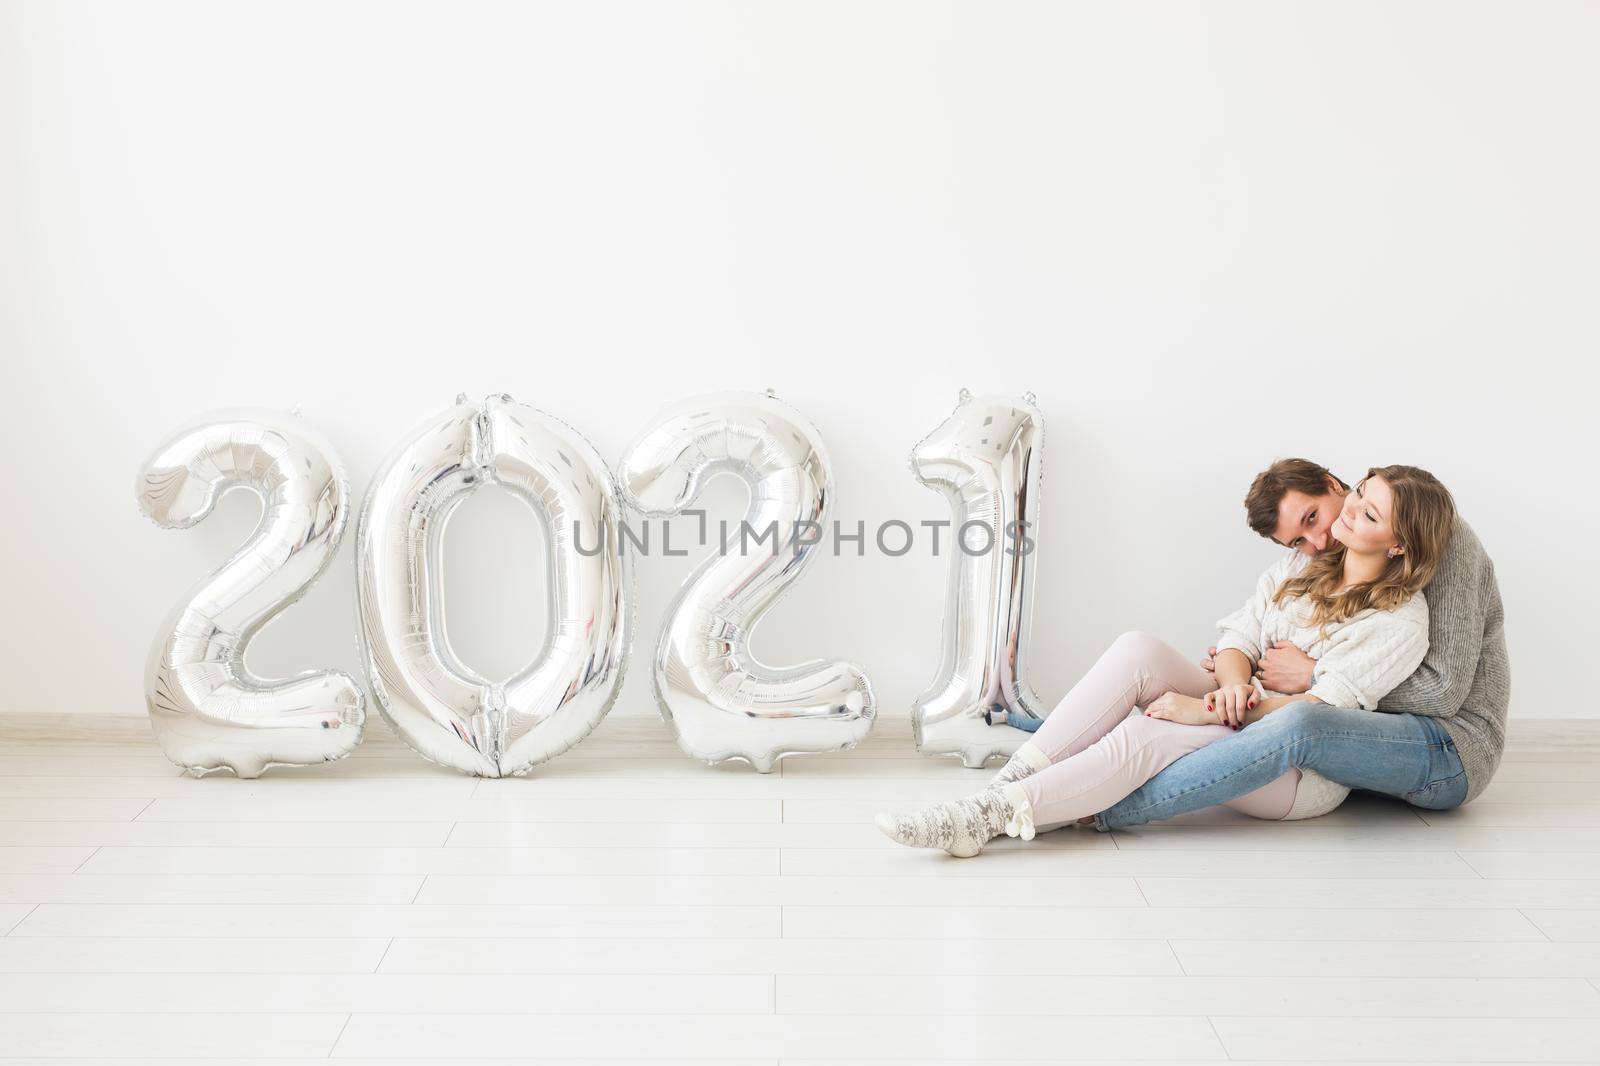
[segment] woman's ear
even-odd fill
[[[1391,559],[1398,557],[1404,554],[1406,549],[1401,545],[1395,545],[1390,548],[1387,553],[1387,557]]]

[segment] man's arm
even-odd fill
[[[1316,661],[1291,642],[1280,640],[1265,650],[1256,666],[1256,672],[1264,688],[1281,693],[1300,693],[1308,691],[1315,682]]]
[[[1378,710],[1393,713],[1408,713],[1433,717],[1450,717],[1459,710],[1471,687],[1482,652],[1486,618],[1496,589],[1493,565],[1473,532],[1458,518],[1446,556],[1426,592],[1430,609],[1429,648],[1421,665],[1379,702]]]

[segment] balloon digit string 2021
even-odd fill
[[[659,709],[684,753],[711,764],[737,758],[766,773],[787,756],[846,750],[866,737],[878,713],[872,685],[859,664],[821,659],[775,669],[757,661],[748,649],[751,632],[811,564],[835,491],[827,453],[813,424],[769,392],[698,396],[663,408],[626,450],[618,477],[574,428],[501,394],[470,404],[464,397],[405,436],[376,472],[359,518],[355,554],[362,657],[375,703],[402,740],[426,759],[484,778],[520,775],[576,746],[609,713],[622,686],[635,625],[632,563],[625,549],[625,508],[659,518],[687,512],[709,479],[731,472],[751,494],[738,538],[754,533],[757,550],[730,552],[725,541],[686,578],[663,620],[651,675]],[[139,472],[139,506],[161,526],[183,529],[205,518],[220,494],[242,486],[263,500],[262,519],[249,540],[180,604],[156,639],[145,686],[152,726],[166,756],[194,774],[227,768],[251,778],[274,765],[307,765],[347,756],[360,741],[367,700],[354,679],[336,670],[311,671],[276,683],[251,676],[242,662],[248,639],[316,582],[337,551],[349,513],[349,481],[330,445],[295,417],[263,409],[213,414],[168,438]],[[1033,583],[1031,549],[1037,534],[1043,422],[1031,398],[973,397],[964,390],[956,411],[914,449],[910,465],[921,483],[946,494],[956,521],[939,670],[911,710],[916,747],[925,754],[958,754],[968,767],[1015,750],[1042,715],[1024,671]],[[478,676],[449,648],[443,608],[443,536],[450,517],[470,493],[487,482],[509,489],[542,521],[549,547],[546,641],[516,675],[499,681]]]

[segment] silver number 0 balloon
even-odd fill
[[[1028,738],[1023,730],[990,723],[1013,713],[1036,720],[1043,717],[1025,672],[1033,593],[1033,546],[1037,539],[1044,423],[1030,392],[1023,400],[992,396],[974,398],[964,389],[955,411],[911,452],[910,466],[920,483],[943,493],[950,504],[957,543],[952,543],[941,660],[934,682],[913,704],[912,723],[918,750],[928,755],[957,754],[967,767],[981,767],[990,755],[1009,755]]]
[[[468,773],[490,777],[522,774],[576,744],[607,715],[621,686],[632,622],[630,569],[618,536],[620,505],[611,473],[594,449],[565,423],[500,395],[475,405],[463,401],[417,429],[392,452],[373,481],[358,527],[358,593],[368,677],[382,712],[407,744],[426,758]],[[501,683],[482,678],[461,663],[448,644],[441,594],[443,534],[450,515],[474,488],[493,481],[524,500],[544,525],[550,550],[546,643],[520,672]]]
[[[147,702],[154,731],[166,756],[197,775],[227,767],[243,778],[257,777],[270,765],[319,763],[344,757],[360,742],[365,700],[354,679],[337,670],[312,671],[276,683],[255,678],[243,665],[250,638],[309,588],[335,555],[347,523],[349,490],[344,470],[330,444],[295,417],[269,411],[242,410],[217,413],[167,439],[144,464],[138,477],[137,498],[144,513],[165,528],[187,528],[206,518],[221,495],[237,487],[251,491],[262,500],[262,519],[247,543],[188,594],[156,639],[147,671]]]
[[[684,583],[663,624],[654,666],[654,684],[660,709],[685,753],[711,764],[738,757],[762,772],[770,772],[783,755],[841,750],[853,746],[870,730],[876,703],[866,674],[854,663],[819,660],[783,669],[766,668],[751,656],[747,641],[762,616],[798,579],[821,537],[833,489],[829,464],[819,434],[798,412],[769,395],[730,393],[692,398],[667,408],[633,441],[622,462],[620,481],[626,502],[647,516],[670,516],[690,507],[707,479],[723,471],[738,474],[751,490],[744,523],[753,532],[701,563]]]

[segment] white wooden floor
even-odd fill
[[[1003,838],[970,861],[895,847],[870,824],[873,811],[967,793],[992,774],[916,756],[905,720],[883,719],[864,747],[837,757],[792,758],[766,777],[737,764],[710,769],[679,754],[658,720],[613,718],[577,749],[524,780],[478,781],[423,763],[376,722],[356,757],[327,767],[274,771],[258,781],[183,778],[158,752],[142,719],[11,717],[0,721],[0,1056],[14,1059],[537,1061],[642,1062],[669,1059],[767,1064],[965,1061],[1543,1062],[1600,1060],[1600,723],[1514,723],[1512,749],[1488,793],[1465,809],[1436,814],[1360,793],[1330,817],[1292,824],[1256,823],[1223,810],[1111,835],[1066,829],[1027,844]]]

